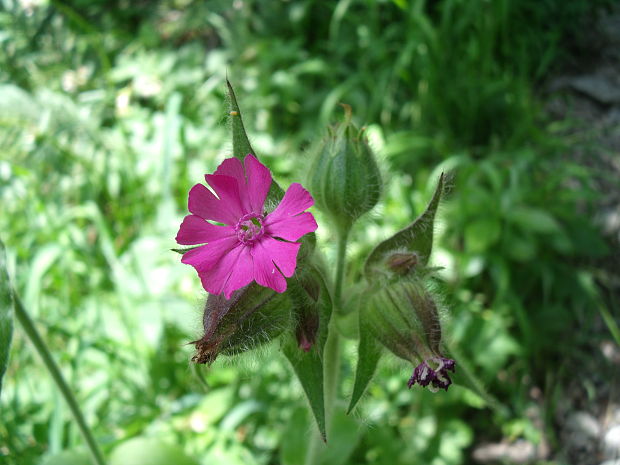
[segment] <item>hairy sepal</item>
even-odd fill
[[[232,355],[252,349],[275,338],[289,326],[292,306],[288,293],[279,294],[270,288],[263,287],[254,282],[234,292],[229,300],[222,295],[209,295],[204,308],[203,321],[204,334],[201,338],[193,342],[196,347],[196,353],[192,359],[196,363],[212,364],[220,353]]]
[[[428,263],[432,251],[434,224],[437,209],[444,191],[444,174],[442,173],[439,179],[435,192],[426,209],[417,219],[408,226],[376,246],[367,258],[364,269],[367,279],[372,281],[378,276],[382,276],[389,272],[389,266],[387,262],[393,254],[405,252],[415,254],[417,262],[421,268],[425,267]]]

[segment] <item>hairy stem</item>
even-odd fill
[[[106,465],[103,457],[86,422],[81,410],[71,390],[63,376],[58,366],[54,360],[48,348],[25,309],[18,295],[13,292],[14,302],[15,314],[23,329],[42,359],[45,366],[49,372],[62,395],[67,403],[94,460],[97,465]]]

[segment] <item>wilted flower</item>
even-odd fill
[[[429,289],[424,286],[418,279],[409,277],[383,284],[380,288],[375,288],[367,294],[364,304],[362,317],[375,337],[389,350],[396,355],[411,362],[416,367],[408,383],[409,389],[416,383],[435,392],[440,388],[447,389],[452,383],[447,371],[455,372],[455,361],[442,356],[440,348],[442,334],[440,320],[435,300]]]
[[[263,208],[272,180],[269,170],[252,155],[248,153],[243,164],[236,158],[225,159],[213,174],[205,175],[205,179],[216,195],[202,184],[195,185],[189,192],[188,209],[192,214],[185,217],[176,237],[177,243],[185,245],[206,244],[184,253],[182,262],[195,267],[206,291],[212,294],[223,293],[228,300],[234,291],[243,287],[255,280],[259,284],[281,293],[287,289],[286,277],[292,276],[295,271],[300,243],[296,242],[300,237],[317,229],[316,221],[311,213],[304,211],[315,203],[310,194],[298,183],[292,184],[276,208],[268,214]]]
[[[412,377],[408,380],[408,387],[411,388],[416,382],[420,385],[424,387],[428,386],[433,391],[443,388],[447,391],[452,382],[447,372],[448,370],[454,372],[455,370],[455,361],[442,357],[431,357],[420,364],[414,369]]]

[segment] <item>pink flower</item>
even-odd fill
[[[269,170],[252,155],[248,153],[243,164],[236,158],[225,159],[213,174],[204,177],[217,196],[201,184],[195,185],[189,192],[188,208],[191,214],[184,218],[176,238],[178,244],[189,245],[206,244],[184,253],[182,262],[195,267],[206,291],[212,294],[224,293],[227,300],[234,291],[254,281],[281,293],[287,289],[286,277],[291,277],[296,269],[297,254],[301,244],[295,241],[304,235],[317,229],[317,224],[312,214],[304,211],[315,203],[310,195],[298,182],[291,185],[277,207],[270,213],[264,212],[264,205],[272,180]]]

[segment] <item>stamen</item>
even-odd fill
[[[244,215],[238,222],[235,228],[239,241],[245,244],[249,244],[252,243],[264,235],[263,216],[251,212],[250,214]]]

